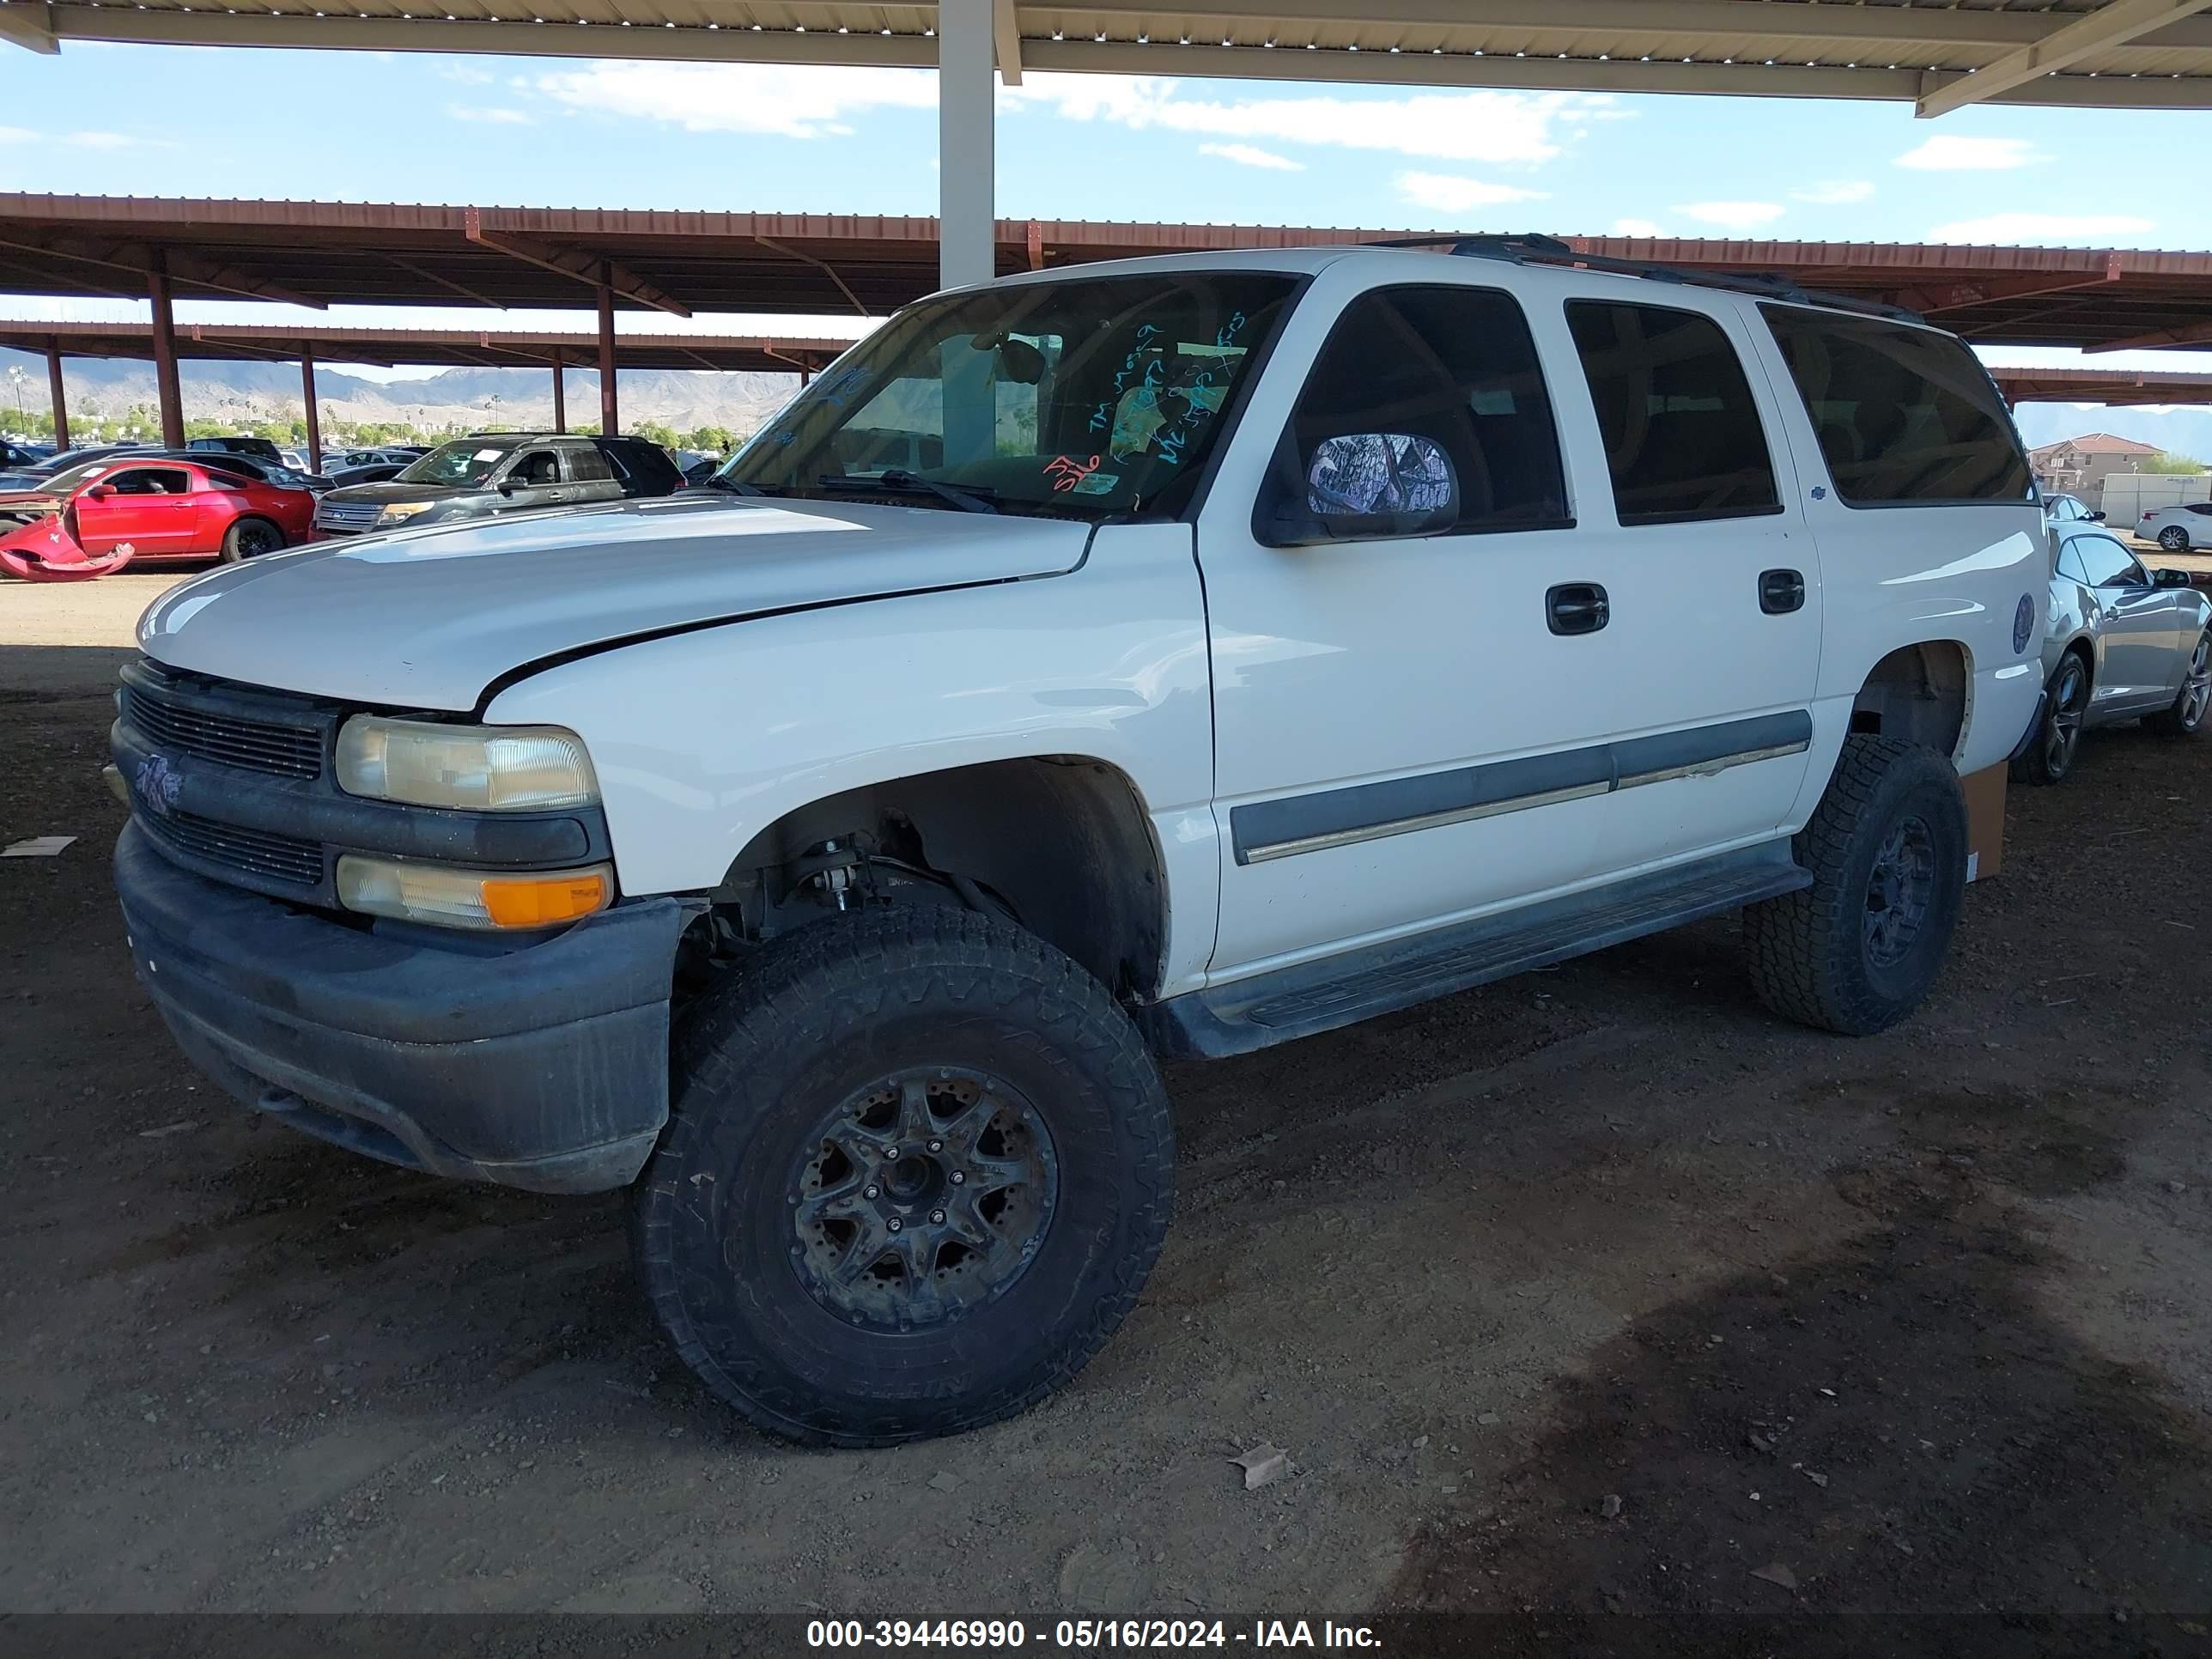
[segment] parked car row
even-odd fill
[[[196,439],[180,451],[134,444],[75,449],[0,476],[0,569],[34,580],[77,580],[104,575],[140,559],[246,559],[320,537],[674,493],[684,482],[668,452],[643,440],[533,434],[472,435],[425,452],[392,447],[332,453],[364,464],[343,468],[337,477],[299,471],[267,439]]]

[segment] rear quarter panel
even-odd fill
[[[1968,677],[1966,720],[1952,761],[1963,775],[2005,759],[2027,728],[2043,681],[2041,661],[2051,588],[2051,552],[2042,507],[2033,501],[1852,507],[1838,496],[1802,398],[1778,347],[1753,304],[1747,325],[1772,388],[1788,443],[1796,460],[1802,509],[1821,557],[1824,635],[1815,693],[1814,757],[1792,828],[1800,827],[1817,805],[1849,731],[1853,702],[1878,662],[1902,647],[1949,641],[1963,648]],[[2014,625],[2023,598],[2030,605],[2030,626],[2016,647]]]

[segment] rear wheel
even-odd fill
[[[287,544],[283,532],[271,521],[258,518],[242,517],[233,522],[222,540],[220,554],[222,562],[234,563],[280,550]]]
[[[2198,636],[2181,687],[2172,705],[2146,717],[2144,724],[2152,730],[2171,736],[2192,736],[2203,728],[2209,708],[2212,708],[2212,631]]]
[[[2042,721],[2031,744],[2013,764],[2012,775],[2023,781],[2042,786],[2058,783],[2069,774],[2075,759],[2089,701],[2090,680],[2088,664],[2079,652],[2069,650],[2052,677]]]
[[[1812,884],[1795,894],[1747,908],[1743,921],[1753,982],[1759,995],[1776,1012],[1809,1025],[1851,1036],[1876,1033],[1903,1019],[1920,1004],[1937,976],[1962,905],[1968,830],[1963,794],[1954,767],[1936,751],[1894,739],[1849,736],[1820,806],[1792,845],[1796,861],[1813,874]]]
[[[678,1050],[679,1083],[668,1127],[635,1194],[632,1238],[640,1273],[659,1322],[686,1363],[726,1401],[769,1432],[814,1443],[877,1446],[962,1431],[1019,1412],[1073,1377],[1128,1312],[1161,1248],[1171,1204],[1172,1135],[1164,1091],[1148,1051],[1104,988],[1059,951],[1009,922],[933,906],[825,920],[771,944],[695,1008]]]
[[[2186,552],[2192,544],[2189,532],[2181,526],[2169,526],[2160,529],[2157,538],[2160,546],[2169,552]]]

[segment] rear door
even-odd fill
[[[1607,877],[1771,838],[1790,814],[1806,775],[1823,624],[1818,558],[1796,510],[1794,475],[1769,388],[1746,346],[1741,308],[1723,295],[1699,305],[1620,294],[1615,278],[1564,303],[1565,348],[1574,368],[1570,429],[1577,426],[1578,528],[1555,579],[1602,590],[1608,615],[1585,665],[1610,688],[1615,779],[1595,869]]]
[[[195,552],[200,503],[194,492],[192,471],[185,466],[173,465],[120,465],[78,493],[74,504],[79,541],[89,554],[104,555],[127,544],[137,556],[161,556]]]
[[[597,501],[619,499],[623,494],[623,485],[609,463],[608,458],[593,444],[578,444],[562,447],[564,480],[571,489],[570,499],[579,501]]]

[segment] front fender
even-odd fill
[[[1115,766],[1135,787],[1164,858],[1170,930],[1165,985],[1194,981],[1209,953],[1219,872],[1213,813],[1210,679],[1203,606],[1188,526],[1149,524],[1102,528],[1084,565],[1069,574],[788,612],[623,646],[544,670],[499,693],[487,712],[492,722],[562,724],[584,737],[599,781],[622,890],[630,895],[710,890],[757,833],[787,814],[828,796],[917,775],[990,762],[1064,754]]]

